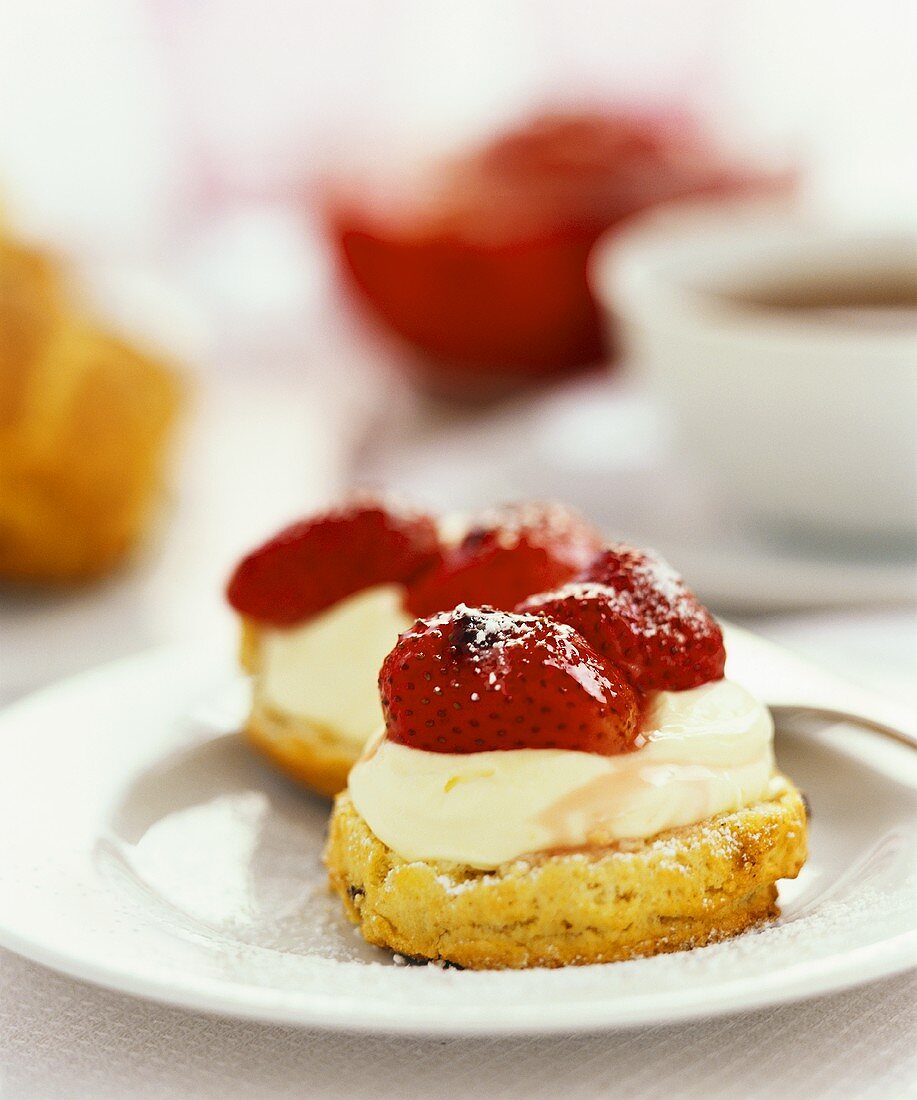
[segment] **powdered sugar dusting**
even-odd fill
[[[687,627],[693,635],[706,634],[716,627],[704,608],[685,590],[667,595],[665,601],[655,600],[647,613],[647,604],[629,591],[596,581],[572,581],[553,592],[539,594],[526,601],[526,610],[537,613],[539,606],[567,598],[583,601],[599,601],[610,613],[624,616],[631,625],[633,632],[647,638],[663,635],[684,642]]]
[[[526,645],[544,635],[544,621],[537,616],[506,612],[487,607],[474,609],[461,602],[452,612],[444,614],[452,623],[450,641],[471,657],[477,652],[499,653],[503,649]],[[567,624],[556,623],[551,626],[551,641],[566,653],[571,660],[576,658],[578,636],[575,630]],[[492,673],[492,684],[497,678]]]
[[[489,649],[507,642],[520,634],[522,625],[514,615],[490,608],[474,609],[461,602],[450,615],[456,624],[466,627],[461,638],[466,649]]]
[[[468,533],[473,539],[478,532],[489,532],[501,548],[510,550],[518,546],[522,538],[539,545],[573,541],[580,549],[584,565],[598,545],[598,535],[580,514],[570,507],[557,502],[542,502],[526,501],[487,510],[478,517]]]

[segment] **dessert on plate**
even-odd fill
[[[720,627],[672,569],[652,556],[622,545],[601,550],[571,582],[521,601],[513,611],[460,605],[417,620],[385,658],[378,682],[385,723],[367,745],[335,803],[325,857],[332,885],[366,940],[410,957],[446,961],[470,968],[516,968],[605,962],[699,946],[725,938],[777,915],[777,880],[797,875],[806,857],[806,816],[801,794],[774,766],[772,721],[765,706],[724,676],[725,652]]]
[[[420,615],[453,606],[462,599],[511,609],[521,598],[571,579],[593,557],[600,543],[598,534],[577,514],[557,504],[511,505],[472,517],[451,540],[443,531],[450,526],[427,515],[375,497],[360,496],[339,507],[293,524],[245,557],[233,573],[226,595],[242,620],[242,664],[253,677],[253,706],[246,726],[250,741],[290,775],[320,793],[332,795],[346,786],[347,773],[382,720],[377,684],[379,666],[402,632]]]

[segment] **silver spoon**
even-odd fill
[[[907,730],[890,725],[864,714],[835,708],[815,706],[804,704],[780,704],[768,703],[768,707],[777,725],[784,721],[802,718],[814,718],[830,724],[846,723],[856,725],[878,733],[916,750],[917,750],[917,736]]]
[[[724,624],[728,657],[727,674],[761,698],[768,706],[776,722],[799,717],[811,717],[830,723],[850,723],[873,731],[917,750],[917,711],[850,682],[813,664],[750,632],[730,624]]]

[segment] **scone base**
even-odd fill
[[[788,781],[772,799],[643,841],[628,842],[601,849],[520,859],[487,873],[460,864],[403,860],[373,834],[345,792],[336,799],[325,856],[331,882],[366,941],[412,958],[448,961],[470,969],[553,967],[615,961],[702,946],[735,935],[778,914],[776,880],[795,877],[806,859],[806,815],[801,795]]]
[[[251,744],[285,774],[319,794],[332,797],[346,787],[348,774],[359,753],[349,743],[310,723],[272,710],[258,702],[257,698],[247,722],[245,731]]]
[[[274,765],[292,779],[321,795],[332,797],[346,787],[348,774],[359,754],[359,750],[329,729],[274,709],[265,702],[260,684],[262,628],[252,621],[242,618],[239,656],[242,667],[253,679],[253,706],[244,728],[249,742]]]

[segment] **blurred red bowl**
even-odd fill
[[[614,353],[587,282],[587,260],[594,242],[605,230],[658,203],[698,194],[736,194],[759,188],[768,181],[730,167],[685,119],[647,117],[594,111],[539,116],[460,158],[435,165],[384,194],[364,180],[340,181],[327,203],[328,229],[347,282],[385,325],[422,354],[412,362],[419,381],[429,388],[476,395],[567,373],[607,359]]]

